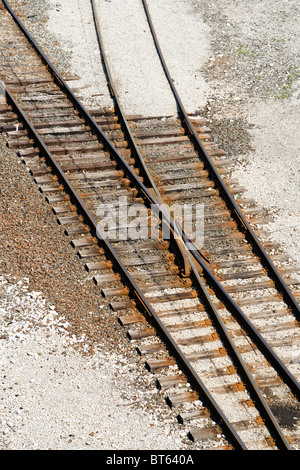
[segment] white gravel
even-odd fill
[[[249,122],[254,123],[254,128],[250,130],[254,151],[248,154],[246,161],[236,167],[234,175],[247,189],[246,197],[254,198],[259,205],[267,208],[274,218],[274,222],[270,223],[265,227],[275,241],[281,244],[285,251],[299,266],[300,260],[299,238],[300,221],[299,217],[300,213],[300,176],[299,131],[300,118],[299,105],[295,99],[283,104],[278,101],[269,102],[267,106],[259,100],[255,100],[252,107],[250,103],[247,110]]]

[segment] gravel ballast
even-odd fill
[[[107,303],[84,269],[24,166],[19,163],[15,153],[7,149],[1,136],[0,283],[1,312],[0,347],[1,387],[0,404],[0,449],[200,449],[186,439],[186,429],[177,425],[173,411],[168,409],[155,387],[153,376],[148,373],[115,318],[111,317]],[[299,95],[297,54],[299,50],[299,27],[296,22],[299,6],[296,1],[268,0],[264,2],[187,0],[149,0],[149,8],[168,67],[188,112],[198,112],[210,119],[215,139],[235,161],[234,175],[247,190],[246,196],[252,197],[276,218],[267,228],[293,261],[299,262]],[[103,25],[104,42],[121,100],[127,114],[160,115],[175,115],[176,106],[157,59],[139,0],[106,0],[97,2]],[[80,80],[70,84],[78,87],[77,96],[90,108],[112,106],[95,37],[90,0],[28,1],[17,0],[15,4],[28,28],[63,75],[78,75]],[[122,30],[119,20],[127,27]]]

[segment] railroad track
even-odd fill
[[[256,232],[265,219],[252,202],[241,198],[238,206],[235,198],[243,192],[230,178],[230,163],[225,153],[213,143],[205,120],[195,116],[191,119],[182,108],[178,118],[125,117],[115,92],[112,77],[108,74],[115,104],[115,109],[88,112],[51,64],[5,1],[1,13],[5,47],[0,49],[4,61],[0,69],[7,101],[1,105],[1,125],[8,138],[8,146],[15,149],[30,171],[86,267],[110,302],[111,307],[144,358],[147,368],[155,373],[158,385],[170,406],[176,407],[179,422],[189,422],[191,439],[203,443],[204,448],[216,447],[240,449],[297,448],[297,435],[290,420],[282,418],[288,414],[294,418],[299,416],[299,366],[292,361],[291,347],[299,338],[298,280],[282,255],[274,253],[272,260],[265,250],[277,250],[271,242],[261,243]],[[168,207],[176,202],[180,206],[192,202],[204,205],[204,244],[198,249],[175,217],[169,218]],[[158,221],[156,208],[161,209],[158,237],[149,238],[149,221]],[[107,221],[110,231],[105,232],[101,224],[103,210],[116,215],[115,219]],[[137,208],[145,215],[137,232],[136,213],[130,215],[131,208]],[[147,4],[143,2],[153,35],[156,39]],[[100,20],[94,10],[101,48]],[[122,211],[128,211],[128,219],[123,223],[120,202]],[[159,47],[156,43],[166,74],[167,70]],[[13,58],[17,47],[19,62]]]

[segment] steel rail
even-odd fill
[[[244,231],[247,238],[263,263],[278,289],[293,312],[298,321],[300,318],[300,306],[282,277],[271,259],[246,219],[240,208],[232,196],[230,192],[220,176],[213,162],[207,153],[190,120],[177,91],[168,69],[158,41],[154,27],[146,0],[142,0],[145,12],[155,45],[158,54],[167,79],[172,91],[181,115],[182,120],[187,131],[194,141],[195,146],[206,165],[217,186],[224,198],[228,207],[233,214],[239,225]]]
[[[234,362],[237,366],[237,370],[244,379],[252,393],[256,397],[255,401],[262,414],[267,417],[270,426],[276,430],[276,435],[283,440],[285,446],[290,447],[278,424],[274,416],[261,393],[255,381],[233,341],[206,288],[190,255],[188,249],[184,246],[185,255],[190,265],[197,283],[213,316],[217,323],[222,336],[225,340],[227,347],[234,358]],[[104,66],[116,111],[119,116],[120,122],[134,154],[137,166],[142,169],[143,175],[155,194],[160,203],[163,204],[163,199],[157,187],[137,145],[129,124],[122,107],[117,90],[115,86],[105,50],[103,39],[101,31],[99,14],[95,4],[95,0],[91,0],[92,8],[98,41],[100,52],[102,56]],[[179,233],[183,233],[185,243],[192,243],[179,225]],[[200,251],[201,259],[201,264],[205,265],[207,260]],[[193,250],[192,253],[199,263],[199,252],[197,249],[196,254]],[[171,224],[175,229],[179,222],[175,220]],[[212,272],[207,268],[210,273]]]
[[[42,149],[48,161],[51,161],[59,178],[67,188],[72,198],[77,204],[81,208],[81,212],[88,224],[92,226],[94,233],[99,236],[99,228],[91,215],[77,193],[72,186],[49,151],[25,114],[17,104],[7,88],[8,96],[14,107],[25,122],[31,134]],[[133,289],[135,294],[152,319],[153,318],[157,317],[151,306],[142,294],[138,287],[122,264],[119,258],[115,258],[115,253],[113,253],[114,258],[121,269],[121,271]],[[107,146],[113,148],[113,153],[120,155],[100,130],[95,122],[88,114],[81,104],[74,95],[72,91],[68,87],[54,69],[51,69],[60,86],[63,86],[64,90],[69,95],[69,99],[79,107],[94,123],[95,129],[100,131],[100,135],[105,137],[105,139],[109,145]],[[265,405],[263,405],[265,415],[267,410],[268,418],[275,427],[275,434],[277,434],[277,439],[281,440],[285,448],[289,448],[285,439],[281,432],[280,427],[278,430],[276,421],[270,411],[265,409]],[[208,296],[205,288],[197,272],[195,274],[203,293],[206,297],[206,301],[210,304],[210,300]],[[170,336],[159,320],[158,323],[159,330],[163,329],[163,333],[166,337]],[[177,345],[175,344],[175,355],[179,360],[182,365],[182,354],[180,352],[178,357]],[[256,394],[258,392],[255,390],[256,384],[250,383],[253,381],[250,374],[246,380],[250,385],[254,388]],[[36,46],[39,50],[44,60],[50,68],[52,67],[48,60],[41,50]],[[13,14],[14,18],[23,30],[24,27],[15,14]],[[106,244],[111,256],[112,254],[112,248],[106,239],[107,244]],[[187,375],[192,374],[192,378],[191,383],[195,383],[195,379],[191,370]],[[231,338],[225,328],[225,336],[228,336],[227,341]],[[231,349],[236,355],[235,346],[231,344]],[[34,42],[29,33],[27,32],[26,36],[31,38],[30,40]],[[244,367],[243,368],[244,374],[248,375],[247,368],[245,372]],[[145,188],[141,191],[147,193],[147,188]],[[235,431],[231,428],[230,432],[235,434]],[[214,305],[211,305],[211,310],[215,309]],[[171,344],[171,349],[174,349],[174,344]],[[207,396],[208,391],[204,391],[205,396]],[[196,382],[201,379],[197,377]],[[138,180],[140,186],[141,185],[140,180]],[[215,311],[215,313],[217,319],[217,312]],[[183,362],[186,364],[186,358]],[[223,418],[221,422],[225,422]],[[104,237],[101,234],[101,239]],[[190,369],[190,364],[187,369]],[[216,403],[213,407],[217,405]]]
[[[226,290],[213,274],[206,263],[207,259],[197,249],[181,227],[177,230],[182,234],[183,240],[191,249],[185,249],[185,255],[189,261],[190,265],[199,284],[200,284],[198,271],[189,255],[190,252],[198,264],[202,269],[206,277],[217,291],[219,296],[224,302],[231,312],[235,314],[235,317],[246,330],[262,352],[285,381],[297,397],[300,397],[300,385],[284,364],[276,355],[272,349],[253,325],[237,304],[233,300]],[[137,165],[145,170],[145,175],[152,187],[159,201],[163,201],[158,189],[155,185],[150,172],[135,141],[121,104],[112,76],[106,54],[101,31],[99,17],[94,0],[92,0],[92,4],[95,23],[99,46],[108,80],[108,84],[115,102],[116,110],[120,117],[121,122],[126,131],[131,146],[137,159]],[[175,226],[173,220],[169,223],[175,232],[177,222],[175,219]],[[222,322],[218,321],[219,325]],[[223,323],[222,327],[225,328]]]
[[[295,378],[269,345],[237,304],[228,293],[221,283],[217,279],[209,268],[209,262],[205,256],[199,251],[181,227],[176,227],[177,221],[171,220],[169,214],[163,214],[169,220],[169,224],[174,233],[182,235],[182,239],[185,245],[189,246],[189,249],[180,245],[180,254],[184,259],[184,264],[187,259],[190,268],[193,272],[199,285],[201,285],[199,279],[198,270],[194,262],[196,261],[204,273],[204,275],[217,291],[218,295],[251,337],[265,356],[298,399],[300,398],[300,385]],[[108,84],[111,91],[112,97],[115,101],[116,109],[135,156],[137,166],[143,170],[143,175],[150,185],[158,200],[162,204],[163,200],[154,182],[150,172],[142,156],[136,143],[128,122],[122,108],[109,66],[101,33],[99,18],[94,0],[92,0],[92,5],[98,41],[108,79]],[[227,330],[223,324],[221,329]],[[194,259],[193,261],[190,256],[191,253]],[[129,178],[131,174],[126,174]],[[156,204],[154,200],[152,204]],[[203,293],[203,285],[201,289]],[[220,318],[218,322],[220,325]]]

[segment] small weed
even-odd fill
[[[240,55],[249,55],[247,56],[252,55],[250,56],[254,55],[253,51],[249,50],[245,48],[241,44],[237,46],[236,47],[236,52]]]

